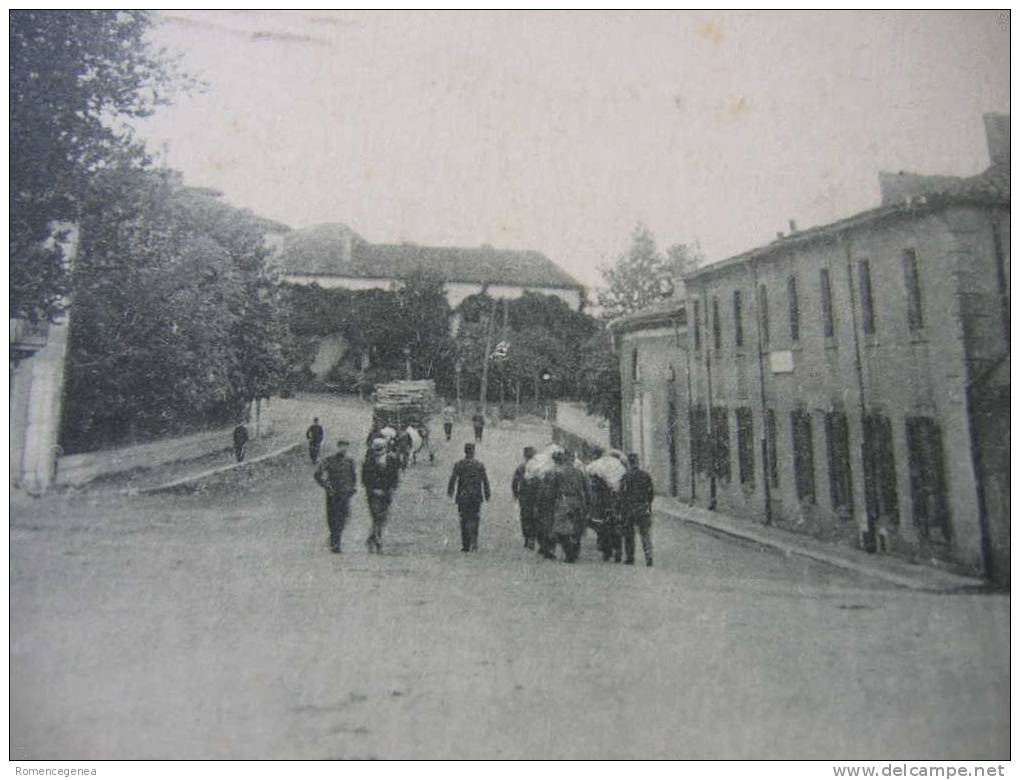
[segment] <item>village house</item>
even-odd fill
[[[685,277],[686,295],[613,323],[623,382],[624,444],[644,454],[660,491],[686,502],[887,554],[940,564],[1007,583],[1010,575],[1009,488],[1009,116],[985,116],[992,166],[971,178],[882,174],[882,205],[827,225],[791,232],[764,246],[694,271]]]

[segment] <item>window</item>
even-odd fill
[[[634,348],[632,351],[631,362],[631,371],[632,381],[636,382],[640,381],[639,366],[639,360],[638,349]]]
[[[840,412],[832,412],[825,415],[825,422],[830,488],[830,502],[833,510],[851,512],[853,505],[848,425],[846,415]]]
[[[719,307],[719,302],[717,297],[713,297],[712,302],[712,322],[714,347],[716,351],[721,350],[721,325]]]
[[[832,298],[830,278],[828,269],[821,269],[820,274],[820,280],[821,310],[823,321],[823,332],[825,337],[834,337],[834,319],[832,305]]]
[[[943,539],[949,541],[951,532],[949,517],[949,500],[945,474],[941,432],[935,420],[927,417],[907,417],[906,426],[914,523],[925,537],[930,537],[932,529],[941,532]]]
[[[693,300],[693,327],[694,351],[700,351],[701,345],[700,312],[699,300]]]
[[[769,316],[767,287],[763,284],[759,286],[758,293],[759,324],[761,336],[761,342],[764,347],[768,347],[770,340]]]
[[[870,335],[875,334],[875,320],[869,259],[858,260],[858,272],[862,317],[863,333]]]
[[[812,428],[810,415],[803,411],[793,411],[791,415],[791,424],[794,453],[794,464],[797,495],[799,499],[808,501],[812,504],[816,502],[813,455]]]
[[[690,414],[691,459],[695,472],[704,473],[709,469],[708,444],[708,425],[706,408],[702,405],[696,405],[691,408]]]
[[[791,341],[795,342],[799,341],[800,335],[799,305],[796,278],[790,277],[787,283],[789,315],[789,325]]]
[[[896,464],[894,455],[891,424],[888,417],[876,414],[868,414],[863,419],[863,431],[864,439],[863,448],[865,487],[865,498],[869,518],[876,520],[881,517],[893,524],[899,524]]]
[[[713,475],[720,479],[727,481],[731,480],[730,455],[730,442],[728,420],[728,411],[725,406],[712,407],[711,414],[712,442],[712,469]]]
[[[908,323],[911,331],[921,330],[924,326],[921,295],[916,255],[914,249],[905,249],[903,255],[903,266],[908,308]]]
[[[743,347],[742,307],[741,294],[740,290],[734,290],[733,295],[734,325],[735,329],[735,343],[736,347]]]
[[[775,413],[773,409],[767,409],[765,419],[769,478],[772,488],[779,488],[779,478],[777,453],[778,437],[776,418]]]
[[[754,439],[752,410],[748,407],[741,407],[736,409],[738,458],[739,476],[741,484],[748,484],[753,486],[755,482],[754,461]]]

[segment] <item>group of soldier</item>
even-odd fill
[[[537,459],[534,447],[524,448],[524,462],[517,467],[511,481],[511,493],[519,505],[521,527],[525,547],[536,550],[544,559],[555,560],[557,547],[562,549],[564,561],[574,563],[579,557],[582,539],[588,527],[595,529],[598,549],[604,561],[635,563],[635,532],[640,534],[646,565],[652,566],[651,507],[654,491],[650,475],[640,468],[637,455],[598,451],[587,468],[568,450],[551,444]],[[317,465],[313,478],[325,491],[330,551],[340,553],[343,531],[350,513],[350,500],[357,491],[356,465],[348,453],[351,442],[340,438],[334,454],[318,462],[325,433],[316,418],[306,433],[311,461]],[[369,553],[380,553],[391,500],[399,482],[400,462],[390,439],[373,431],[360,469],[373,528],[365,543]],[[447,487],[447,494],[455,500],[460,518],[462,551],[477,551],[481,505],[492,498],[486,467],[475,456],[475,443],[464,444],[464,458],[455,463]],[[596,466],[607,458],[616,470],[610,478]]]

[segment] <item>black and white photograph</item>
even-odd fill
[[[712,778],[733,762],[793,761],[782,777],[930,776],[1007,777],[1010,754],[1010,10],[627,11],[615,10],[53,10],[9,9],[9,761],[13,777],[61,767],[105,774],[158,770],[130,762],[299,761],[298,774],[327,761],[700,761],[661,770]],[[209,777],[257,770],[219,764],[194,769]]]

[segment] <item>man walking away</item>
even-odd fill
[[[514,499],[518,501],[519,505],[521,527],[524,540],[524,546],[528,549],[534,549],[538,532],[537,521],[538,479],[529,480],[524,477],[527,463],[535,454],[535,448],[528,446],[523,449],[524,461],[516,469],[512,479],[511,490]]]
[[[396,456],[387,451],[387,442],[385,438],[380,437],[373,439],[362,467],[361,479],[366,491],[367,502],[372,519],[372,530],[366,541],[367,551],[378,553],[382,551],[381,542],[393,493],[398,486],[400,469]]]
[[[341,553],[341,537],[349,515],[351,497],[356,491],[356,477],[354,461],[347,454],[348,440],[340,439],[337,443],[337,453],[323,460],[314,473],[314,479],[326,491],[326,514],[329,531],[329,545],[332,553]]]
[[[448,485],[448,496],[456,498],[460,518],[462,541],[462,552],[474,551],[478,549],[479,512],[482,501],[490,501],[490,487],[484,465],[474,458],[475,445],[467,442],[464,446],[465,457],[455,464]]]
[[[243,420],[238,423],[233,432],[233,441],[234,451],[237,462],[243,462],[245,453],[245,446],[249,439],[248,431]]]
[[[580,540],[586,524],[591,504],[588,480],[584,473],[574,466],[572,454],[562,450],[554,453],[553,458],[557,465],[555,470],[548,476],[547,496],[552,502],[552,525],[551,534],[547,539],[547,548],[543,553],[543,557],[555,559],[555,546],[557,542],[563,549],[566,562],[573,563],[577,560],[580,550]]]
[[[480,407],[478,407],[476,412],[472,417],[472,425],[473,423],[475,441],[479,444],[482,440],[485,424],[485,418]]]
[[[451,441],[453,426],[455,420],[456,414],[455,410],[451,405],[447,405],[442,412],[443,425],[446,441]]]
[[[319,456],[324,438],[324,429],[319,423],[319,419],[316,417],[311,425],[306,432],[306,438],[309,442],[309,454],[312,464],[318,463]]]
[[[621,487],[620,503],[623,516],[623,530],[626,564],[634,565],[635,547],[635,525],[640,534],[647,567],[653,565],[651,528],[652,522],[652,502],[654,498],[654,487],[650,475],[639,467],[639,459],[636,453],[628,453],[629,470]]]

